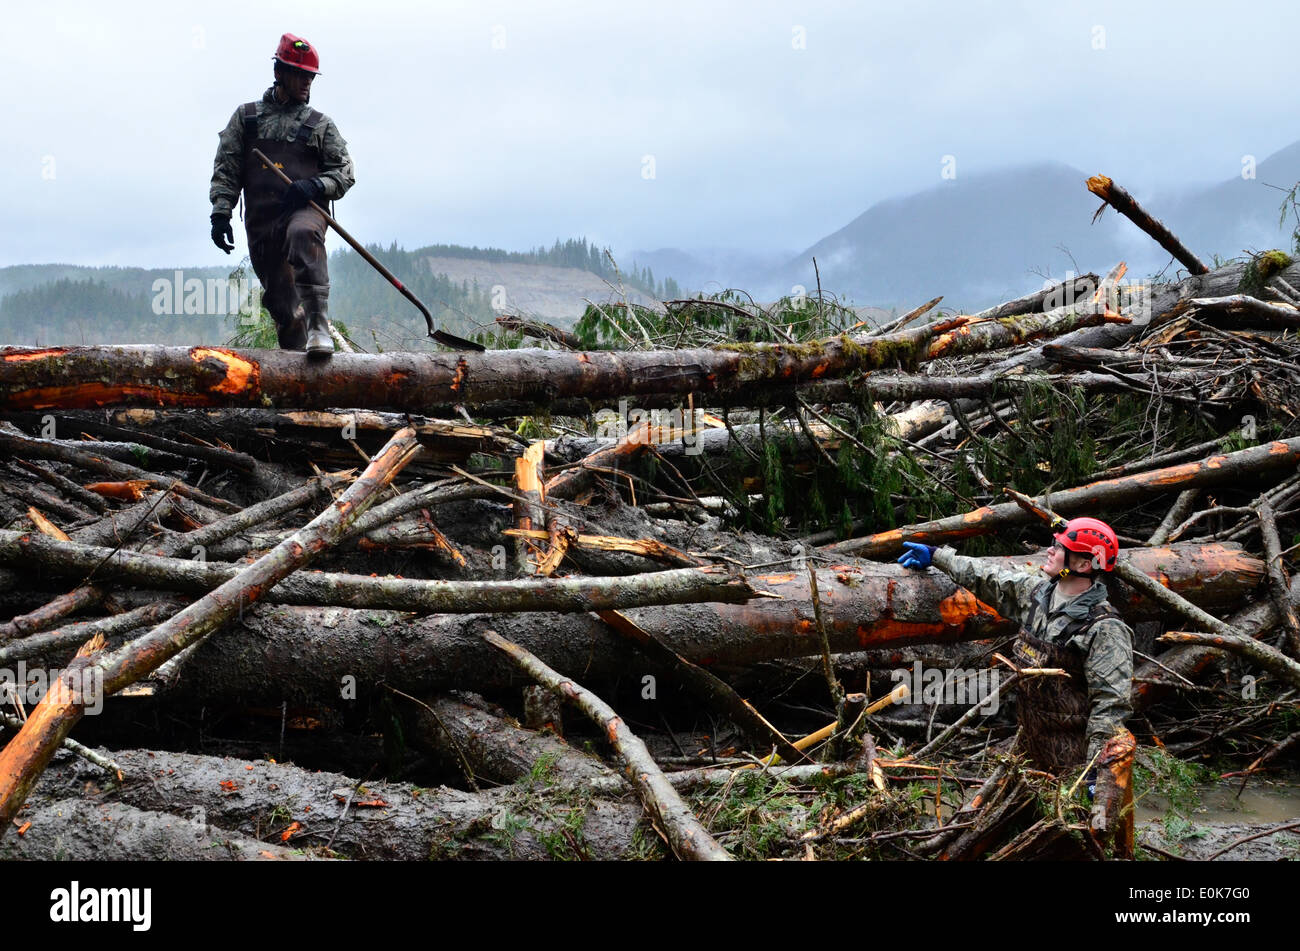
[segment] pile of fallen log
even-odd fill
[[[502,326],[543,339],[545,347],[470,353],[342,353],[319,363],[282,351],[110,346],[0,350],[0,705],[0,856],[248,858],[1038,858],[1130,854],[1134,844],[1095,833],[1133,798],[1089,807],[1076,777],[1038,775],[1012,754],[1016,670],[979,703],[920,672],[1004,672],[1016,624],[936,572],[909,572],[893,563],[904,541],[957,545],[967,553],[1027,566],[1046,540],[1043,512],[1105,517],[1122,536],[1118,606],[1136,632],[1135,719],[1139,763],[1217,756],[1256,776],[1285,762],[1298,745],[1285,726],[1300,697],[1300,592],[1287,571],[1300,531],[1299,267],[1278,252],[1207,269],[1108,179],[1089,187],[1150,231],[1191,273],[1177,282],[1125,282],[1122,264],[973,315],[934,313],[938,298],[880,328],[862,327],[853,311],[820,297],[763,307],[732,295],[592,314],[621,349],[583,349],[578,335],[513,317]]]

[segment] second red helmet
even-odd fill
[[[1109,525],[1097,519],[1089,517],[1078,517],[1068,521],[1065,527],[1053,537],[1066,549],[1080,554],[1096,556],[1096,563],[1106,572],[1114,571],[1119,551],[1117,537]]]
[[[287,66],[303,70],[315,74],[319,73],[319,57],[314,47],[304,39],[292,34],[286,33],[281,37],[274,56],[275,61]]]

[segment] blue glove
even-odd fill
[[[1085,779],[1087,795],[1089,802],[1093,801],[1095,797],[1095,789],[1097,781],[1097,771],[1095,767],[1087,772]]]
[[[922,570],[930,566],[935,547],[919,543],[909,542],[904,542],[903,545],[906,550],[903,555],[898,558],[897,562],[906,568]]]

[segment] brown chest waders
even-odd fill
[[[321,213],[309,205],[289,212],[281,202],[286,188],[275,172],[251,154],[257,148],[293,180],[317,177],[322,170],[319,152],[307,143],[324,116],[312,109],[291,141],[259,138],[257,128],[258,102],[243,105],[244,153],[242,184],[245,203],[245,223],[251,263],[264,292],[262,301],[276,324],[280,348],[299,350],[307,348],[309,328],[314,331],[314,343],[322,333],[328,341],[327,307],[329,284],[325,246],[326,223]]]

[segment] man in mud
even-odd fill
[[[1018,619],[1022,625],[1015,652],[1019,668],[1063,668],[1069,676],[1030,676],[1017,684],[1020,730],[1018,747],[1035,767],[1062,777],[1086,768],[1089,795],[1094,797],[1092,827],[1098,838],[1122,857],[1132,857],[1133,835],[1131,768],[1136,741],[1123,724],[1131,714],[1132,632],[1110,604],[1106,581],[1115,567],[1119,549],[1114,531],[1099,519],[1083,517],[1053,523],[1054,539],[1040,574],[1001,568],[955,554],[954,549],[907,542],[898,563],[921,571],[932,564],[1006,617]]]
[[[342,197],[354,183],[354,170],[345,142],[331,119],[309,107],[310,88],[319,71],[319,53],[305,39],[284,33],[274,55],[274,83],[257,102],[250,102],[237,109],[220,136],[210,189],[212,241],[227,254],[233,249],[232,210],[243,190],[245,223],[251,264],[263,288],[263,303],[275,321],[280,348],[307,351],[309,356],[328,357],[334,349],[328,323],[329,284],[324,239],[327,222],[311,205]],[[294,181],[288,186],[251,154],[256,147]]]

